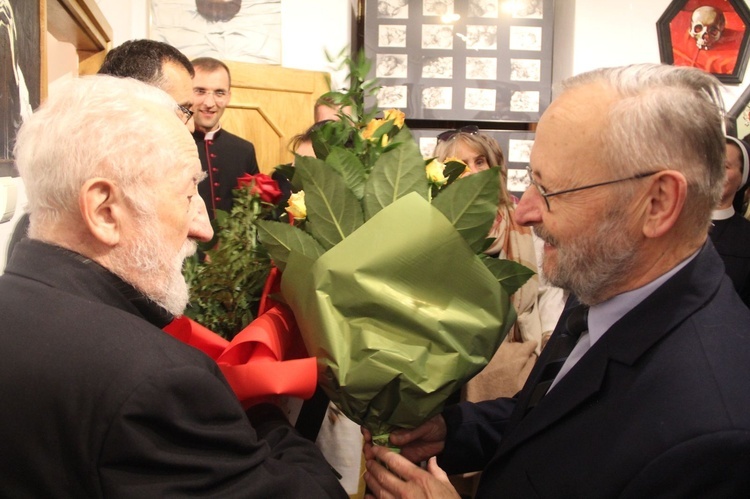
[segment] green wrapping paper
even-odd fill
[[[296,252],[291,254],[282,278],[282,291],[297,320],[309,354],[317,358],[321,384],[326,393],[350,419],[366,427],[375,435],[387,434],[396,427],[413,428],[441,411],[446,399],[488,363],[516,318],[508,296],[496,279],[443,214],[418,194],[412,193],[392,203],[315,261]]]

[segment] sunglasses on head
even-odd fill
[[[437,137],[437,141],[447,141],[452,139],[459,133],[465,133],[473,135],[479,133],[479,128],[475,125],[468,125],[456,129],[450,130],[440,133]]]

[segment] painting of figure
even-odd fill
[[[171,44],[179,49],[190,58],[207,56],[222,60],[275,65],[281,64],[281,0],[151,0],[151,19],[150,38]]]
[[[28,117],[40,101],[40,1],[24,0],[0,0],[0,162],[0,176],[15,176],[12,152],[16,134],[24,118]]]

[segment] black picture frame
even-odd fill
[[[726,124],[727,134],[741,139],[750,134],[750,86],[743,91],[743,92],[735,103],[727,113],[725,118]]]
[[[369,77],[377,78],[381,88],[378,96],[372,104],[382,109],[395,108],[404,111],[408,119],[429,121],[440,120],[505,123],[535,123],[551,101],[554,0],[524,0],[510,4],[499,0],[365,0],[361,24],[364,32],[362,40],[366,56],[374,63]],[[509,5],[518,10],[507,10]]]
[[[3,87],[0,91],[0,176],[18,176],[14,163],[12,151],[18,129],[21,125],[22,117],[38,107],[41,99],[41,2],[46,0],[0,0],[0,7],[3,11],[3,26],[0,30],[0,83]]]
[[[673,0],[656,23],[661,62],[681,66],[694,66],[711,73],[724,83],[737,84],[742,83],[747,65],[748,49],[750,42],[750,10],[742,0]],[[725,28],[719,39],[708,49],[699,49],[697,40],[691,36],[692,17],[696,9],[706,7],[720,10],[725,19]]]

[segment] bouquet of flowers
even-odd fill
[[[382,118],[364,108],[364,95],[377,87],[364,79],[370,64],[361,54],[357,60],[347,59],[352,85],[343,104],[352,106],[353,112],[318,128],[311,137],[316,157],[297,157],[292,182],[298,190],[287,209],[293,222],[257,221],[260,239],[282,273],[281,295],[294,314],[309,354],[317,358],[319,382],[332,401],[352,420],[367,427],[377,440],[386,440],[394,427],[414,427],[440,411],[446,399],[488,363],[516,317],[508,297],[531,276],[531,271],[513,262],[486,257],[481,252],[491,243],[486,237],[495,217],[499,196],[500,172],[498,167],[461,178],[465,165],[455,161],[440,162],[422,157],[399,111],[387,110]]]
[[[233,207],[230,213],[216,209],[216,217],[213,222],[215,233],[213,241],[200,244],[206,258],[202,261],[196,255],[187,261],[183,272],[190,289],[191,301],[185,313],[189,317],[223,337],[230,340],[256,317],[263,289],[272,265],[265,248],[258,244],[256,220],[270,217],[282,194],[277,183],[266,174],[251,175],[246,174],[238,179],[237,187],[233,192]]]

